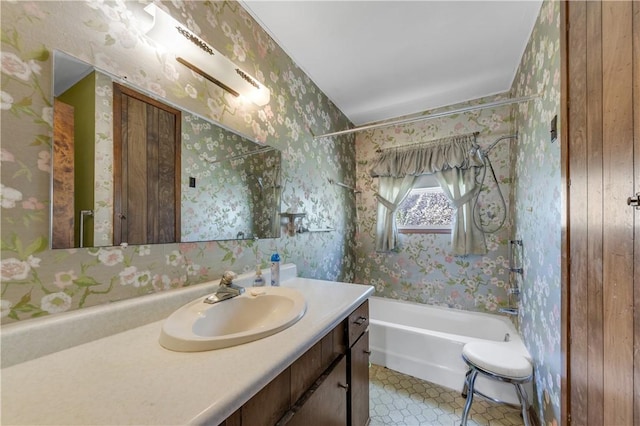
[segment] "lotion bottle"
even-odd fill
[[[256,274],[254,278],[253,287],[258,287],[265,286],[265,280],[263,276],[262,275],[262,271],[259,264],[257,265],[256,266]]]

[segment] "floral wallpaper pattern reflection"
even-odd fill
[[[226,268],[241,272],[253,270],[256,260],[266,268],[270,253],[277,250],[285,262],[296,262],[301,276],[335,280],[352,281],[355,262],[353,245],[355,206],[352,196],[327,185],[328,178],[353,183],[355,155],[352,136],[328,141],[314,141],[312,135],[345,129],[350,124],[344,116],[236,2],[165,1],[160,4],[175,17],[271,89],[271,102],[262,109],[233,97],[175,62],[169,53],[160,53],[146,38],[136,15],[145,2],[91,1],[1,2],[1,93],[1,190],[1,314],[3,323],[52,314],[216,279]],[[133,85],[167,99],[200,116],[210,118],[261,143],[271,144],[283,152],[282,186],[282,211],[307,212],[306,227],[333,227],[340,232],[297,235],[258,241],[232,241],[66,250],[49,250],[49,199],[53,111],[52,104],[52,51],[56,48],[121,78]],[[111,170],[99,161],[98,182],[107,181]],[[104,138],[109,139],[110,116],[99,119]],[[108,149],[98,152],[108,157]]]
[[[262,148],[249,140],[198,117],[192,114],[184,113],[182,127],[182,190],[181,240],[189,242],[217,240],[250,239],[255,234],[261,236],[277,234],[270,227],[258,226],[265,221],[273,221],[274,199],[274,191],[265,190],[265,184],[272,189],[280,168],[274,161],[277,157],[277,150],[261,153],[247,154]],[[189,179],[194,179],[192,187]]]

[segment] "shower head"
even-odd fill
[[[482,161],[484,160],[484,154],[479,145],[476,144],[475,143],[469,151],[469,156],[472,157],[476,156],[477,155],[481,162]]]

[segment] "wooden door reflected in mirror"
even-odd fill
[[[74,178],[75,169],[74,152],[74,107],[56,99],[55,106],[57,112],[55,117],[54,126],[53,173],[52,198],[53,203],[52,220],[52,248],[66,248],[75,246],[74,233],[75,229],[74,196],[75,191]]]
[[[126,87],[114,83],[114,158],[120,159],[114,163],[114,244],[141,244],[172,243],[180,241],[180,179],[181,111],[171,107]]]

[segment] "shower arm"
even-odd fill
[[[484,150],[480,151],[483,157],[486,157],[495,146],[496,145],[501,141],[507,139],[517,139],[518,137],[518,133],[516,132],[515,134],[511,135],[503,136],[495,140],[489,147]]]

